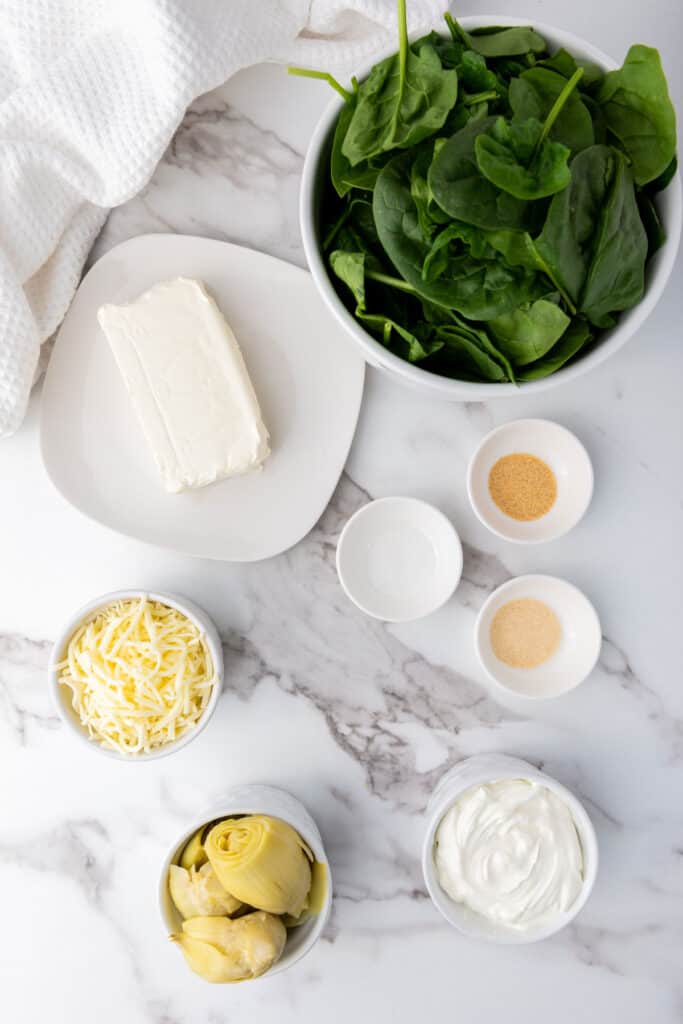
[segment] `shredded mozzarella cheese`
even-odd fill
[[[204,636],[193,622],[176,609],[144,597],[113,603],[80,626],[69,642],[64,660],[56,666],[60,683],[71,690],[73,707],[91,739],[108,749],[127,754],[147,753],[179,739],[197,724],[208,704],[215,682],[214,666]]]

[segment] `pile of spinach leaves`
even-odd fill
[[[670,182],[676,168],[676,120],[657,50],[642,45],[632,46],[621,69],[607,73],[578,61],[563,49],[551,55],[544,39],[531,27],[487,28],[467,33],[446,13],[448,37],[433,32],[410,44],[407,36],[405,0],[398,0],[399,52],[375,65],[366,79],[346,89],[326,73],[290,67],[291,73],[326,79],[345,99],[332,140],[329,170],[321,211],[321,246],[338,292],[359,321],[392,352],[437,374],[475,381],[528,381],[550,375],[595,342],[601,332],[643,297],[645,263],[665,238],[653,196]]]

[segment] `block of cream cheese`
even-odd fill
[[[158,283],[129,305],[102,305],[97,318],[108,340],[167,490],[173,492],[200,487],[259,467],[269,455],[269,437],[239,345],[224,316],[202,283],[185,277]]]

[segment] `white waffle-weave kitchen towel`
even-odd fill
[[[396,39],[395,0],[0,0],[0,349],[0,438],[15,431],[23,419],[42,344],[58,327],[74,294],[86,256],[110,208],[125,202],[145,186],[191,100],[221,83],[240,68],[266,60],[289,61],[313,67],[352,70]],[[442,0],[409,0],[409,28],[415,32],[439,23]]]

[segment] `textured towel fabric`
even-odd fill
[[[326,69],[354,68],[396,40],[395,0],[45,0],[0,0],[0,405],[0,438],[16,431],[23,418],[42,343],[57,329],[74,294],[86,256],[110,208],[128,200],[145,186],[191,100],[219,85],[238,69],[264,60],[288,61]],[[440,21],[440,0],[410,0],[409,30],[420,31]]]

